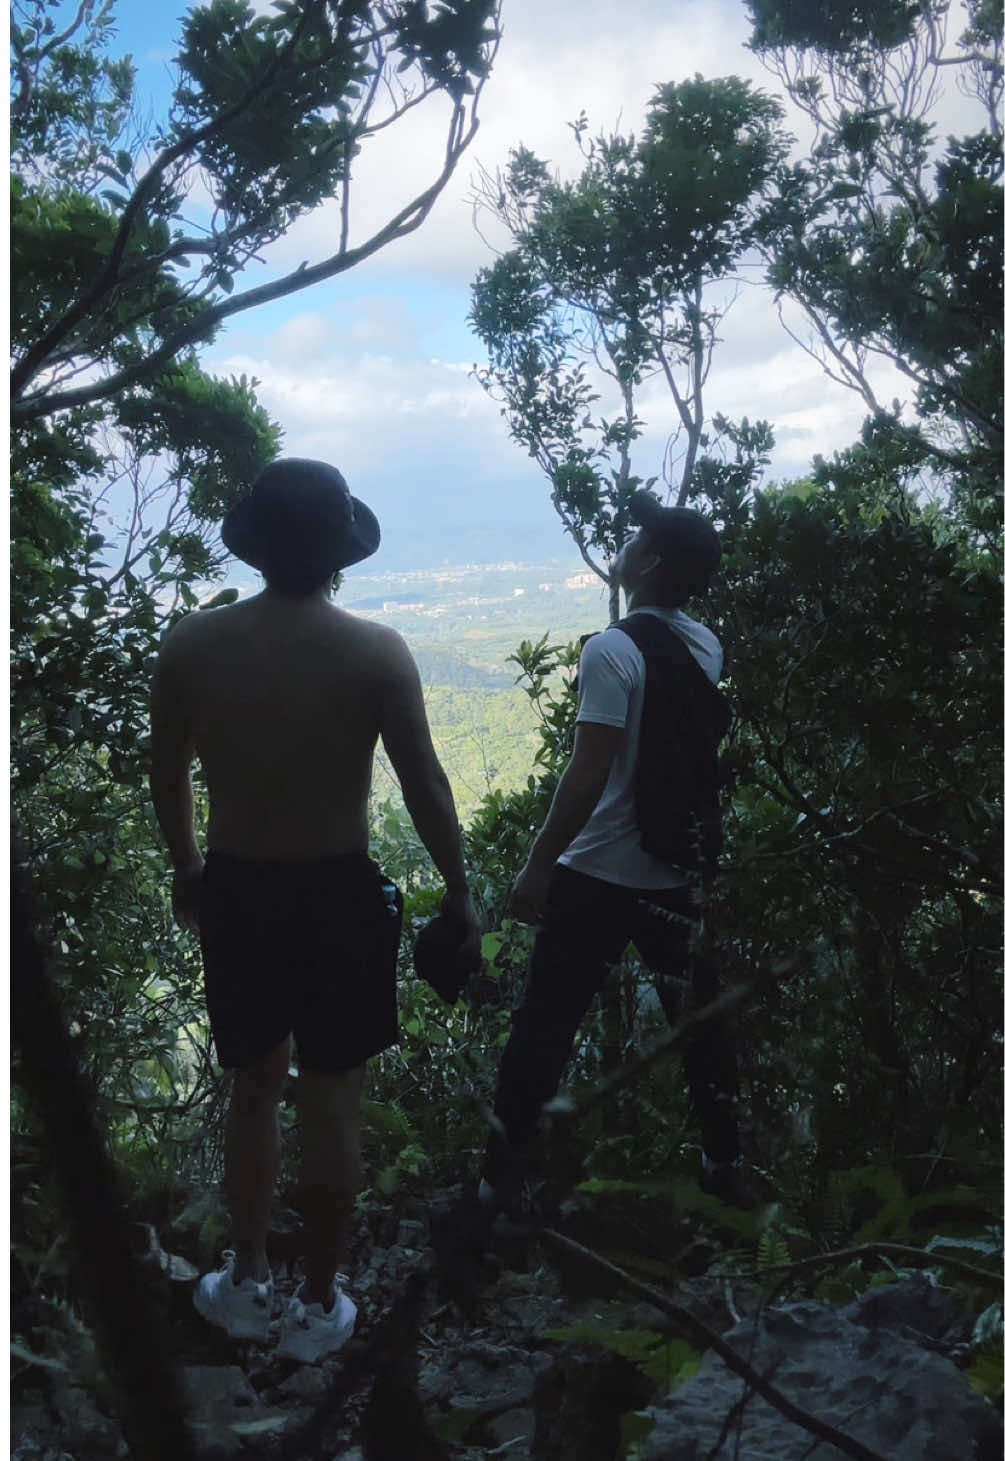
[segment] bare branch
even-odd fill
[[[947,1254],[895,1243],[877,1242],[816,1255],[786,1265],[771,1265],[759,1272],[783,1271],[793,1273],[809,1268],[827,1267],[861,1257],[883,1254],[933,1265],[949,1267],[973,1280],[990,1284],[997,1289],[1001,1287],[1002,1279],[1001,1274],[971,1264]]]
[[[234,314],[286,296],[346,271],[391,243],[419,228],[454,172],[458,160],[477,132],[478,120],[474,115],[465,123],[465,107],[458,102],[451,122],[451,145],[441,172],[431,186],[408,204],[365,243],[352,250],[340,251],[313,266],[304,265],[271,283],[236,294],[206,309],[201,316],[178,329],[144,360],[76,390],[55,393],[43,392],[11,403],[11,421],[24,422],[67,409],[105,399],[141,379],[152,376],[184,348],[211,335],[215,327]]]
[[[858,1461],[883,1461],[879,1454],[861,1442],[812,1415],[791,1401],[757,1371],[724,1339],[687,1309],[669,1299],[659,1290],[643,1282],[584,1246],[547,1227],[540,1235],[549,1245],[562,1249],[619,1281],[623,1285],[643,1298],[697,1338],[702,1345],[714,1351],[730,1369],[789,1421]]]
[[[704,419],[703,387],[706,376],[703,366],[705,343],[702,331],[702,279],[699,272],[693,282],[693,298],[688,302],[687,314],[691,338],[691,347],[689,355],[692,382],[691,399],[693,406],[691,420],[685,421],[688,437],[688,445],[677,497],[677,506],[682,508],[686,504],[698,451]]]

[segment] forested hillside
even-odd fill
[[[561,177],[514,136],[510,164],[479,191],[507,243],[472,282],[470,322],[485,352],[477,372],[597,585],[576,598],[513,596],[462,621],[405,612],[412,590],[361,588],[355,612],[380,614],[415,643],[431,724],[461,812],[472,883],[484,923],[484,968],[453,1007],[415,976],[411,947],[443,892],[377,750],[371,850],[407,896],[399,978],[402,1044],[370,1063],[357,1265],[367,1285],[359,1347],[297,1387],[262,1354],[241,1353],[246,1405],[184,1436],[172,1365],[237,1366],[233,1351],[210,1348],[190,1307],[191,1263],[210,1266],[228,1234],[218,1192],[228,1082],[209,1042],[198,945],[171,922],[168,860],[149,803],[150,671],[166,628],[220,600],[227,567],[217,524],[283,440],[250,379],[212,377],[199,355],[231,316],[349,270],[425,221],[473,137],[480,95],[506,54],[490,0],[384,5],[294,0],[269,9],[221,0],[193,9],[184,24],[171,118],[150,124],[107,5],[18,0],[12,12],[11,782],[14,853],[12,1352],[20,1461],[202,1455],[621,1458],[676,1457],[660,1408],[733,1324],[779,1304],[849,1305],[909,1279],[949,1304],[954,1318],[925,1348],[998,1425],[1001,1401],[1002,62],[1000,6],[991,0],[737,4],[762,80],[719,77],[657,84],[637,137],[574,123],[582,171]],[[634,1066],[665,1032],[645,970],[631,948],[602,1007],[590,1014],[568,1075],[573,1114],[553,1124],[540,1156],[546,1216],[494,1293],[486,1273],[446,1276],[425,1252],[431,1208],[474,1178],[510,1009],[523,985],[532,933],[508,917],[506,902],[570,750],[579,639],[620,610],[612,560],[630,532],[628,501],[644,486],[712,517],[726,549],[718,580],[690,611],[722,639],[734,722],[725,747],[725,849],[708,916],[740,1040],[744,1164],[761,1194],[757,1214],[733,1212],[698,1190],[699,1141],[675,1049]],[[793,481],[771,477],[772,433],[751,378],[749,416],[729,420],[714,404],[729,333],[720,290],[769,289],[812,371],[839,381],[861,401],[862,433]],[[426,100],[441,103],[433,159],[408,209],[261,288],[248,273],[259,253],[327,201],[348,213],[350,164],[380,130],[407,127]],[[296,1068],[287,1091],[274,1261],[292,1281],[298,1253]],[[487,1374],[531,1356],[537,1429],[494,1379],[459,1383],[473,1340]],[[639,466],[651,435],[639,398],[658,389],[674,422],[660,480]],[[849,1435],[875,1402],[857,1388],[826,1439],[830,1454],[881,1455]],[[725,1403],[702,1455],[738,1454],[747,1392]],[[943,136],[934,115],[939,87],[958,84],[973,102],[968,131]],[[296,1427],[328,1391],[335,1399],[310,1443]],[[771,1380],[751,1341],[757,1390]]]

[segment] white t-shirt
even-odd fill
[[[685,878],[641,848],[635,805],[635,777],[646,675],[644,656],[632,639],[613,627],[587,641],[582,652],[579,669],[579,706],[577,721],[625,727],[624,733],[599,801],[582,831],[557,861],[589,876],[620,885],[648,890],[683,885]],[[713,684],[719,683],[724,655],[719,641],[709,629],[678,610],[649,607],[632,612],[656,614],[678,634]]]

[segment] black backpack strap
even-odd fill
[[[714,685],[679,635],[660,618],[652,614],[637,614],[625,617],[612,626],[622,631],[637,645],[646,661],[648,678],[651,665],[656,673],[673,676],[677,690],[696,723],[717,748],[732,724],[733,713],[727,697]]]
[[[642,652],[647,668],[636,774],[636,804],[642,849],[681,869],[710,876],[721,847],[720,774],[717,749],[733,718],[728,700],[710,680],[676,632],[657,616],[645,614],[629,616],[613,626],[625,633]]]

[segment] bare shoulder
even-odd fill
[[[373,666],[384,674],[393,677],[407,673],[414,668],[413,656],[404,638],[396,631],[388,626],[354,616],[343,610],[339,610],[344,631],[351,632],[356,641],[356,647],[370,656]]]
[[[230,605],[210,610],[197,610],[184,615],[166,631],[161,641],[158,657],[161,663],[171,665],[183,663],[198,647],[214,638],[221,629],[220,616],[229,615],[234,611]]]

